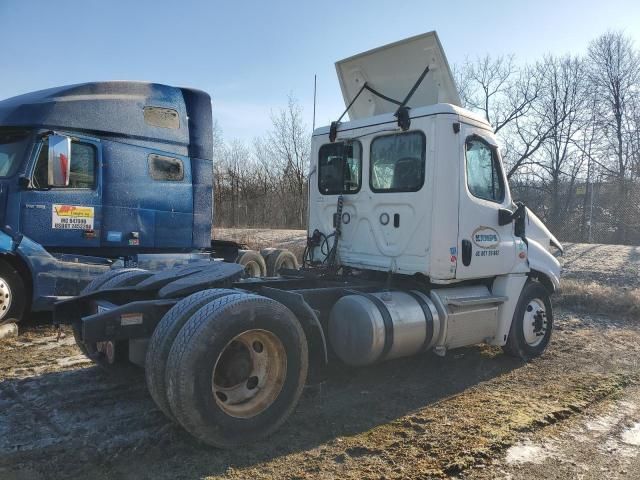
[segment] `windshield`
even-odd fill
[[[24,151],[28,141],[28,134],[23,131],[0,131],[0,177],[4,177],[12,175],[16,170],[23,156]]]

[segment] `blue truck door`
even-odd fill
[[[73,138],[71,144],[71,163],[68,187],[48,188],[48,141],[45,137],[35,149],[35,157],[31,163],[30,178],[30,187],[21,192],[20,232],[45,247],[100,247],[101,216],[102,212],[100,180],[101,151],[99,142],[87,139]]]

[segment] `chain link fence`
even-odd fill
[[[640,245],[640,182],[627,182],[622,188],[617,182],[600,181],[591,183],[560,184],[553,194],[554,189],[544,188],[534,184],[513,185],[511,189],[514,200],[523,202],[542,219],[547,226],[560,241],[571,242],[611,244]]]

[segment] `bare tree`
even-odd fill
[[[222,129],[216,119],[214,120],[213,127],[213,158],[212,165],[213,173],[212,184],[213,190],[212,194],[213,198],[213,206],[214,210],[213,215],[213,225],[218,221],[216,207],[222,203],[224,196],[223,186],[224,180],[224,156],[225,148]]]
[[[585,114],[584,108],[588,103],[584,78],[584,63],[578,58],[567,56],[559,58],[548,55],[536,65],[541,81],[540,109],[541,119],[540,125],[546,136],[540,157],[536,165],[543,169],[549,178],[548,189],[551,197],[550,208],[550,219],[553,224],[560,224],[560,218],[565,215],[573,198],[576,179],[581,170],[584,159],[575,144],[589,119]]]
[[[278,169],[282,176],[283,183],[291,194],[296,218],[300,225],[305,225],[305,186],[309,164],[310,144],[310,134],[302,118],[302,109],[298,103],[293,97],[289,97],[288,107],[272,115],[272,121],[273,127],[266,137],[265,144],[274,166]]]
[[[467,60],[461,69],[457,69],[457,78],[461,97],[466,107],[481,113],[490,124],[498,131],[512,120],[519,113],[513,109],[513,105],[509,97],[513,90],[514,85],[518,75],[518,70],[514,64],[514,55],[493,58],[487,55],[473,61]]]
[[[536,69],[516,66],[513,55],[493,58],[488,55],[472,61],[467,60],[461,68],[455,69],[457,82],[460,87],[461,99],[466,107],[482,114],[487,121],[493,125],[495,132],[501,134],[504,142],[503,157],[508,166],[507,174],[510,178],[525,166],[546,140],[548,132],[532,121],[537,117],[530,115],[540,94],[540,81]]]
[[[307,197],[306,183],[310,144],[310,135],[302,121],[302,111],[295,99],[290,99],[286,108],[272,114],[272,128],[265,136],[254,139],[251,149],[240,140],[223,141],[219,127],[214,130],[214,202],[216,226],[257,226],[303,228],[306,222]]]
[[[590,85],[597,99],[598,123],[603,132],[605,143],[603,147],[606,165],[602,165],[608,173],[616,179],[621,200],[618,215],[617,237],[620,242],[625,241],[626,221],[624,205],[628,195],[627,183],[631,170],[633,158],[633,142],[636,132],[631,130],[634,126],[634,107],[637,98],[640,79],[640,58],[630,39],[621,32],[609,32],[600,36],[590,44],[588,53]]]

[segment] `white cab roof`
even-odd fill
[[[349,105],[365,82],[383,95],[402,102],[428,65],[429,71],[407,105],[413,108],[443,103],[461,106],[455,82],[436,32],[433,31],[374,49],[337,62],[336,68],[345,104]],[[364,90],[348,112],[350,119],[354,120],[397,111],[398,106]]]
[[[471,122],[482,128],[492,131],[494,130],[481,115],[451,104],[444,104],[441,103],[433,105],[411,109],[410,114],[411,118],[416,118],[433,115],[450,114],[459,116],[461,120]],[[396,125],[397,121],[393,113],[385,113],[374,117],[363,118],[341,123],[338,128],[338,132],[342,132],[375,126],[381,126],[385,124],[392,124]],[[323,126],[315,128],[313,136],[329,135],[330,126]]]

